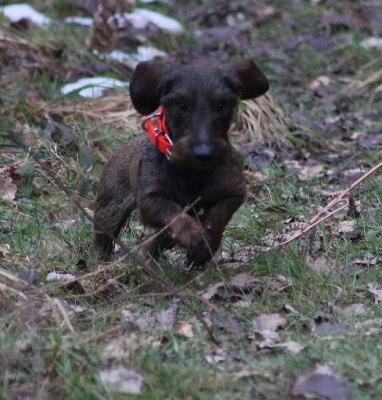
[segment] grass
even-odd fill
[[[148,276],[140,266],[129,261],[108,269],[97,269],[90,255],[92,225],[31,157],[16,147],[9,147],[8,130],[14,130],[24,139],[33,139],[38,156],[59,180],[81,197],[82,205],[92,210],[101,168],[110,153],[138,132],[135,116],[128,118],[121,109],[118,118],[106,124],[101,111],[106,103],[102,101],[85,101],[75,94],[65,99],[59,91],[62,82],[52,78],[47,71],[22,71],[20,79],[1,79],[0,168],[35,165],[20,175],[10,174],[19,189],[15,200],[0,200],[0,395],[4,399],[34,398],[39,399],[159,399],[270,399],[291,398],[291,388],[299,375],[318,364],[328,365],[350,386],[355,399],[375,399],[382,393],[380,356],[381,308],[367,288],[368,283],[380,288],[380,259],[382,189],[380,174],[372,176],[353,192],[356,200],[361,202],[361,212],[352,233],[337,233],[338,222],[354,218],[340,212],[328,223],[318,224],[314,235],[303,237],[286,247],[229,262],[211,263],[202,270],[188,272],[183,269],[179,250],[168,252],[151,265],[176,287],[195,295],[220,282],[228,282],[242,272],[256,279],[253,287],[241,287],[234,293],[227,288],[209,301],[241,326],[239,335],[223,316],[218,324],[213,309],[196,297],[188,297],[189,306],[180,303],[175,325],[162,331],[155,323],[144,330],[138,326],[172,305],[171,289]],[[250,192],[247,201],[235,215],[225,233],[222,249],[224,258],[243,252],[247,257],[250,246],[263,246],[266,239],[274,237],[290,223],[306,221],[329,201],[323,190],[344,190],[349,182],[330,183],[325,175],[301,182],[296,173],[287,171],[283,163],[279,162],[264,172],[267,178],[265,182],[249,181]],[[356,73],[363,65],[370,65],[370,73],[377,71],[381,64],[369,63],[378,56],[375,51],[367,51],[358,44],[368,35],[350,26],[348,33],[354,39],[329,55],[318,54],[304,43],[293,54],[293,63],[287,54],[278,53],[273,60],[292,68],[293,82],[275,73],[266,65],[274,86],[272,94],[285,114],[298,110],[311,122],[357,111],[371,120],[371,125],[365,125],[363,119],[348,123],[349,132],[379,130],[380,98],[371,105],[365,93],[349,98],[346,93],[338,94],[339,109],[329,111],[305,88],[317,76],[328,73],[333,65],[340,65],[354,80],[363,78]],[[333,145],[333,138],[313,128],[298,128],[285,134],[300,152],[298,162],[314,157],[321,163],[324,155],[349,151],[356,155],[346,164],[324,165],[342,173],[357,166],[370,167],[380,161],[378,150],[359,149],[350,140]],[[34,28],[23,37],[38,46],[55,45],[64,48],[73,62],[91,57],[83,46],[87,30],[62,26],[51,32]],[[261,338],[253,332],[253,318],[259,314],[281,314],[287,320],[278,332],[281,345],[294,340],[305,348],[295,355],[277,345],[261,347]],[[100,379],[100,370],[120,364],[144,376],[142,394],[123,394],[107,389]],[[297,33],[284,29],[277,19],[259,28],[258,41],[276,40],[284,47]],[[64,285],[49,283],[45,279],[51,271],[71,273],[79,277],[83,292],[79,294]],[[293,13],[301,20],[323,16],[325,9],[305,1],[293,6]],[[122,239],[132,249],[147,234],[135,218]],[[29,284],[16,277],[23,267],[39,272],[38,284]],[[182,40],[163,37],[154,42],[164,50],[173,51],[182,45]],[[205,318],[219,344],[210,341],[206,330],[196,318],[195,311]],[[342,312],[345,307],[359,303],[364,304],[365,312],[356,316]],[[45,134],[54,121],[68,129],[57,128],[58,139],[52,142]],[[191,323],[194,335],[189,339],[178,331],[181,320]],[[60,10],[60,3],[34,2],[49,11],[51,18]],[[123,99],[123,92],[108,96],[110,110]],[[294,28],[302,35],[311,33],[306,24]],[[114,65],[107,74],[122,79]],[[114,354],[105,354],[106,345],[114,345]],[[273,6],[285,13],[281,3],[274,1]],[[341,11],[334,6],[326,11],[334,14]],[[75,311],[73,306],[82,306],[84,311]],[[377,257],[376,264],[365,262]]]

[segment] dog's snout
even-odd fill
[[[196,159],[204,161],[209,161],[207,160],[213,159],[212,158],[214,154],[214,147],[211,145],[203,143],[202,143],[193,147],[192,152],[193,155]]]

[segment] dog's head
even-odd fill
[[[228,138],[228,131],[236,105],[240,99],[248,99],[257,97],[265,93],[269,87],[268,80],[252,60],[245,60],[221,66],[206,63],[183,65],[155,62],[141,62],[137,66],[130,84],[130,95],[134,106],[138,112],[145,115],[153,112],[162,104],[166,114],[166,124],[174,143],[172,150],[171,161],[191,168],[202,169],[209,169],[224,162],[230,148]]]

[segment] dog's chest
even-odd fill
[[[171,182],[174,199],[179,205],[186,206],[191,204],[199,199],[198,204],[200,205],[210,201],[207,200],[213,196],[211,184],[211,180],[213,173],[209,173],[197,171],[180,170],[174,169],[171,174]]]

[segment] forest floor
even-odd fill
[[[382,136],[382,3],[378,1],[356,2],[350,0],[238,1],[165,1],[125,6],[129,10],[150,9],[172,18],[162,28],[155,24],[119,26],[117,32],[110,25],[90,36],[88,26],[69,22],[68,17],[93,18],[98,2],[83,0],[35,0],[28,3],[47,18],[43,26],[31,17],[12,21],[0,13],[0,380],[0,397],[6,399],[269,399],[380,399],[382,395],[382,366],[380,359],[382,324],[382,177],[380,171]],[[269,78],[271,87],[267,96],[240,104],[231,139],[246,157],[247,199],[227,227],[220,252],[204,269],[184,270],[184,252],[177,248],[152,261],[150,271],[143,265],[117,256],[114,264],[97,267],[91,255],[92,224],[87,216],[92,214],[100,171],[111,153],[140,133],[140,120],[129,100],[127,85],[137,59],[126,54],[153,53],[186,62],[203,57],[222,62],[252,57]],[[86,97],[80,88],[65,94],[61,89],[81,78],[108,77],[114,85],[99,97]],[[151,234],[134,217],[121,238],[131,251]],[[118,60],[90,50],[96,48],[107,54],[116,49],[126,55]],[[110,2],[112,11],[118,11],[118,1]],[[340,202],[333,201],[350,189]],[[94,96],[94,82],[87,85]],[[363,176],[375,166],[375,174]]]

